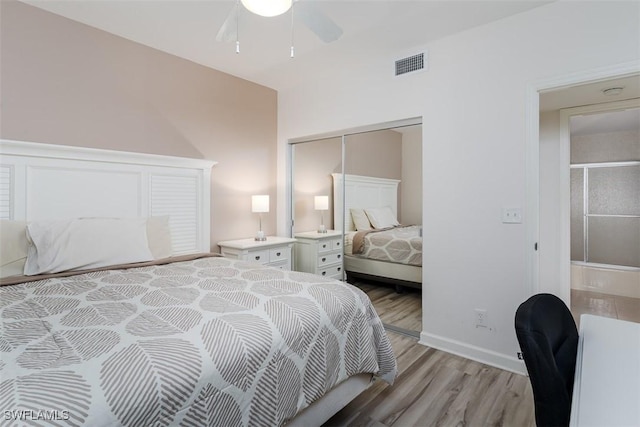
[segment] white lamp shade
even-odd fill
[[[328,210],[329,208],[329,197],[327,196],[315,196],[314,199],[314,209],[317,210]]]
[[[276,16],[285,13],[292,6],[292,0],[241,0],[244,7],[251,12],[261,16],[268,17]]]
[[[269,212],[269,195],[252,195],[252,212],[257,213],[264,213]]]

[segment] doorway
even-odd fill
[[[574,108],[564,111],[561,117],[568,120],[570,160],[570,177],[571,223],[570,228],[571,280],[571,308],[576,319],[586,313],[636,322],[640,322],[640,102],[629,101],[621,103],[607,103],[591,106]]]
[[[570,169],[572,152],[570,132],[571,117],[592,115],[609,110],[626,110],[640,106],[640,80],[637,63],[632,72],[625,75],[622,67],[620,73],[623,77],[611,78],[611,70],[594,71],[592,80],[582,76],[575,79],[591,80],[591,83],[581,83],[570,78],[563,79],[561,84],[545,84],[549,89],[539,91],[539,125],[536,148],[536,157],[539,162],[539,172],[536,181],[539,191],[539,206],[536,210],[539,215],[538,230],[534,241],[540,244],[541,251],[536,254],[538,265],[538,277],[531,292],[549,292],[558,295],[572,308],[577,320],[584,311],[596,312],[608,305],[620,313],[627,309],[615,309],[616,302],[609,298],[593,298],[593,294],[584,295],[581,290],[572,289],[572,270],[576,270],[576,260],[577,248],[584,245],[584,240],[571,235],[571,214],[584,215],[571,204],[571,183],[573,177],[573,185],[585,189],[579,170],[585,171],[574,161],[574,168]],[[608,213],[588,212],[595,227],[590,230],[595,240],[602,229],[602,219],[607,218],[605,222],[618,221]],[[609,88],[622,87],[622,91],[613,97],[605,93]],[[619,306],[640,308],[634,301],[626,301]],[[573,227],[583,231],[584,223],[574,222]],[[579,204],[574,196],[574,205]],[[577,126],[584,126],[578,121]],[[627,217],[623,222],[631,220]],[[612,227],[611,223],[604,227]],[[574,258],[573,266],[570,258]]]

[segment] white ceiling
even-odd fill
[[[540,97],[540,111],[552,111],[566,108],[598,104],[603,103],[626,100],[640,97],[640,75],[633,76],[574,86],[544,93]],[[613,96],[605,95],[603,90],[616,87],[623,88],[621,93]]]
[[[540,94],[540,111],[555,111],[560,109],[608,103],[632,99],[640,98],[640,75],[636,75],[627,77],[602,81],[565,88]],[[619,131],[640,131],[640,109],[632,109],[632,110],[593,114],[586,115],[572,118],[571,125],[571,135],[583,135]],[[622,93],[615,95],[605,95],[603,91],[609,88],[623,88]]]
[[[229,13],[235,6],[235,0],[21,0],[24,2],[137,42],[278,90],[301,81],[309,71],[317,72],[344,63],[346,58],[351,61],[365,60],[369,53],[388,54],[393,60],[412,53],[408,51],[426,47],[430,41],[540,6],[550,1],[430,0],[413,1],[397,0],[361,0],[343,1],[321,0],[299,0],[312,2],[345,31],[339,40],[329,44],[323,43],[310,31],[294,18],[294,32],[295,58],[290,59],[291,23],[291,11],[274,18],[259,17],[246,11],[241,13],[239,23],[240,54],[235,54],[235,44],[215,41],[217,32]]]

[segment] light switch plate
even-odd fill
[[[522,208],[502,208],[502,222],[505,223],[515,224],[516,223],[522,223]]]

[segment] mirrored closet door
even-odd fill
[[[292,144],[291,201],[293,225],[292,235],[298,239],[296,257],[298,270],[329,274],[336,270],[325,271],[321,269],[323,262],[339,262],[344,279],[367,293],[386,326],[397,331],[417,336],[421,329],[422,235],[421,231],[422,211],[422,130],[420,124],[405,124],[364,132],[355,132],[332,138]],[[318,233],[324,224],[328,233]],[[315,263],[309,258],[317,255],[319,260]],[[326,206],[321,202],[326,195],[328,199]],[[329,251],[326,258],[320,251]]]

